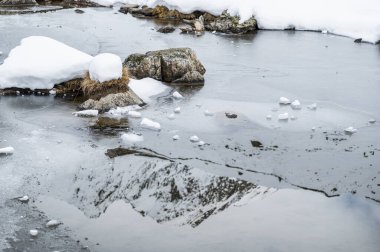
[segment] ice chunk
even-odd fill
[[[198,142],[200,140],[198,136],[194,135],[190,137],[190,141],[193,142]]]
[[[318,104],[314,103],[307,106],[307,108],[311,110],[316,110],[317,109],[317,105]]]
[[[56,227],[62,223],[58,221],[53,219],[54,220],[51,220],[46,223],[46,227],[53,228],[51,227]]]
[[[272,120],[272,115],[267,115],[266,118],[268,120]]]
[[[25,195],[25,196],[18,198],[19,201],[23,203],[27,203],[29,201],[29,197]]]
[[[356,130],[355,128],[351,126],[349,127],[348,127],[345,129],[344,130],[345,133],[348,134],[353,134],[357,132],[357,128]]]
[[[98,116],[98,110],[81,110],[83,111],[73,112],[72,114],[79,117],[94,117]]]
[[[297,110],[301,109],[301,102],[300,104],[299,100],[294,100],[291,104],[291,108],[295,110]]]
[[[172,92],[174,93],[172,94],[174,98],[178,99],[182,99],[183,97],[178,91],[174,91],[176,92]]]
[[[35,237],[38,235],[38,230],[33,229],[29,231],[30,236]]]
[[[12,87],[38,89],[52,89],[54,85],[60,83],[73,79],[83,77],[88,70],[89,64],[93,57],[89,55],[48,37],[37,36],[33,36],[22,39],[20,45],[11,50],[8,57],[0,67],[0,88]]]
[[[369,123],[372,124],[376,123],[376,119],[372,118],[370,120],[369,118]]]
[[[197,145],[200,146],[206,145],[205,144],[205,142],[203,141],[199,141]]]
[[[171,138],[174,140],[179,140],[180,139],[179,135],[175,135]]]
[[[205,110],[204,113],[205,116],[213,116],[214,114],[214,113],[208,110]]]
[[[121,139],[125,142],[135,143],[136,142],[140,142],[144,141],[144,137],[141,135],[136,134],[132,133],[124,133],[121,135]]]
[[[316,131],[316,127],[312,127],[311,129],[312,131]]]
[[[278,116],[278,120],[288,120],[289,118],[289,114],[287,113],[282,113],[284,114],[279,114]]]
[[[141,113],[137,111],[128,111],[128,116],[134,118],[141,118]]]
[[[89,74],[91,79],[96,81],[103,82],[121,78],[122,76],[122,62],[119,56],[109,53],[103,53],[94,57],[89,66]]]
[[[14,149],[13,147],[6,147],[4,148],[0,148],[0,154],[4,154],[6,155],[13,154],[15,150]]]
[[[161,125],[157,122],[151,120],[147,118],[143,118],[140,124],[143,128],[145,128],[153,130],[159,130],[161,129]]]
[[[179,107],[178,107],[174,109],[175,114],[176,113],[180,113],[181,112],[181,108]]]
[[[292,120],[296,120],[298,118],[296,117],[292,115],[293,116],[290,116],[291,121]]]
[[[168,119],[172,120],[175,119],[175,114],[172,113],[168,115]]]
[[[280,97],[279,102],[279,104],[286,105],[290,104],[291,103],[289,99],[285,97]]]
[[[138,105],[131,105],[129,106],[123,107],[119,107],[110,109],[107,113],[108,114],[116,116],[121,116],[127,114],[131,111],[141,110],[142,108]]]
[[[56,93],[57,93],[55,89],[53,89],[49,91],[49,94],[52,95],[56,95]]]

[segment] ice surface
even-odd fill
[[[119,56],[114,54],[108,53],[103,53],[94,57],[90,63],[89,68],[89,74],[91,79],[96,81],[103,82],[121,78],[122,76],[122,62]]]
[[[37,36],[31,36],[21,40],[21,44],[13,49],[9,54],[7,59],[4,60],[4,64],[0,65],[0,88],[12,87],[38,89],[51,89],[56,84],[76,78],[82,77],[87,70],[92,57],[89,55],[53,39],[47,37]]]

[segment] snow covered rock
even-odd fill
[[[161,125],[157,122],[151,120],[147,118],[143,118],[140,124],[141,126],[141,127],[153,130],[159,130],[161,129]]]
[[[74,115],[78,117],[94,117],[98,116],[99,112],[98,110],[81,110],[83,111],[73,112],[73,116]]]
[[[52,89],[54,85],[77,78],[83,77],[88,70],[89,64],[93,57],[48,37],[37,36],[33,36],[22,39],[20,45],[11,50],[8,56],[0,67],[0,88],[9,88],[11,87],[37,89]]]
[[[280,120],[284,121],[289,119],[289,114],[287,113],[283,113],[278,115],[278,120]]]
[[[38,230],[33,229],[29,231],[30,236],[35,237],[37,236],[39,232],[38,231]]]
[[[344,130],[345,133],[350,135],[356,133],[357,131],[358,130],[351,126],[349,127],[348,127],[345,129]]]
[[[295,110],[300,110],[301,108],[301,102],[300,104],[299,100],[294,100],[291,104],[291,108]]]
[[[90,63],[89,68],[89,73],[91,80],[102,82],[118,79],[122,78],[122,73],[123,69],[122,64],[120,57],[114,54],[107,53],[103,53],[98,55],[94,57]]]
[[[172,96],[177,99],[182,99],[183,97],[178,91],[174,91],[176,92],[173,92]]]
[[[34,0],[1,0],[0,3],[0,7],[4,6],[7,7],[20,7],[33,6],[37,5],[37,2]]]
[[[289,99],[285,97],[280,97],[279,102],[279,104],[283,105],[287,105],[291,103]]]
[[[15,150],[14,149],[13,147],[6,147],[4,148],[0,148],[0,156],[1,154],[8,155],[13,154]]]
[[[205,142],[203,141],[199,141],[197,145],[200,146],[206,145],[205,144]]]
[[[180,83],[203,84],[204,80],[203,76],[206,70],[193,51],[189,48],[174,48],[170,49],[148,52],[145,54],[132,54],[124,61],[124,65],[127,66],[132,76],[136,77],[138,79],[149,77],[157,80],[172,83],[170,82]]]
[[[121,135],[121,139],[125,142],[133,143],[137,142],[141,142],[144,141],[144,137],[141,135],[136,134],[132,133],[124,133]]]
[[[200,140],[198,136],[194,135],[192,136],[191,136],[189,140],[192,142],[199,142]]]

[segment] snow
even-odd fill
[[[176,92],[172,92],[174,93],[172,94],[174,98],[178,99],[182,99],[183,97],[178,91],[174,91]]]
[[[295,110],[297,110],[301,109],[301,104],[299,100],[294,100],[291,104],[291,108]]]
[[[132,133],[124,133],[121,135],[121,139],[125,142],[135,143],[136,142],[140,142],[144,141],[144,137],[141,135],[136,134]]]
[[[144,102],[148,103],[152,101],[151,98],[152,97],[164,92],[168,87],[163,84],[160,82],[151,78],[145,78],[140,80],[130,79],[129,86]]]
[[[93,57],[82,52],[48,37],[36,36],[31,36],[21,40],[21,44],[10,51],[9,55],[0,66],[0,88],[7,88],[12,87],[38,89],[51,89],[56,84],[76,78],[82,77],[88,69],[89,64]]]
[[[187,0],[94,0],[101,2],[124,2],[141,4],[145,4],[151,7],[158,5],[158,4],[187,13],[197,10],[203,10],[215,15],[220,15],[225,9],[232,15],[239,15],[242,22],[253,16],[257,19],[259,28],[264,29],[271,29],[282,30],[288,28],[294,28],[297,30],[310,30],[321,31],[356,38],[361,38],[365,41],[374,43],[380,40],[380,20],[378,16],[380,12],[380,2],[377,0],[364,0],[360,1],[356,0],[312,0],[308,1],[300,0],[220,0],[209,1],[197,0],[191,1]]]
[[[29,233],[32,237],[36,237],[38,234],[38,230],[33,229],[29,231]]]
[[[129,117],[136,118],[141,118],[141,113],[137,111],[135,111],[131,110],[133,111],[128,111],[128,113],[127,113]]]
[[[179,107],[178,107],[174,109],[175,114],[176,113],[180,113],[181,112],[181,108]]]
[[[192,136],[191,136],[189,140],[192,142],[198,142],[200,140],[198,136],[194,135]]]
[[[54,220],[51,220],[46,223],[46,227],[55,227],[61,224],[59,221],[52,219]]]
[[[291,103],[289,99],[285,97],[280,97],[279,102],[279,104],[286,105],[290,104]]]
[[[281,113],[283,114],[279,114],[278,117],[279,120],[288,120],[289,118],[289,114],[287,113]]]
[[[109,53],[103,53],[94,57],[89,66],[89,74],[91,79],[96,81],[103,82],[121,78],[122,76],[122,63],[121,58],[117,55]]]
[[[72,114],[78,117],[94,117],[98,116],[98,110],[82,110],[84,111],[73,112]]]
[[[353,134],[357,132],[357,129],[353,128],[355,127],[349,126],[351,127],[348,127],[343,131],[348,134]]]
[[[153,130],[159,130],[161,129],[161,125],[157,122],[151,120],[147,118],[143,118],[140,124],[143,128],[145,128]]]
[[[13,154],[14,152],[14,148],[12,147],[6,147],[4,148],[0,148],[0,154],[6,154],[4,155]]]

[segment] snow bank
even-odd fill
[[[104,53],[98,55],[94,57],[89,66],[89,70],[90,78],[93,80],[101,82],[110,81],[110,80],[119,79],[122,77],[122,63],[121,58],[117,55],[108,53]]]
[[[286,28],[293,27],[298,30],[314,30],[327,31],[331,33],[357,38],[361,38],[366,41],[373,42],[380,40],[380,20],[379,16],[380,10],[380,0],[374,0],[311,0],[307,1],[303,0],[210,0],[208,1],[200,0],[122,0],[94,0],[101,3],[108,2],[111,4],[115,2],[124,2],[141,4],[145,4],[151,7],[159,4],[188,13],[197,10],[202,10],[207,11],[215,15],[220,15],[225,9],[231,14],[240,16],[242,21],[249,19],[253,14],[256,18],[260,28],[269,29],[277,29],[281,30]]]
[[[87,70],[92,57],[91,56],[48,37],[37,36],[33,36],[22,39],[20,45],[11,50],[8,57],[4,61],[3,65],[0,65],[0,88],[16,87],[20,88],[43,89],[51,89],[56,84],[76,78],[82,77]]]

